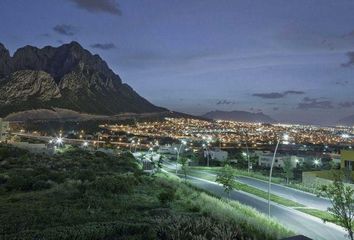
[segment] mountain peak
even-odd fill
[[[7,50],[0,50],[0,80],[0,95],[16,96],[12,102],[0,103],[0,116],[8,113],[14,109],[27,110],[27,108],[50,107],[60,107],[82,112],[108,115],[112,115],[123,112],[131,112],[136,113],[165,111],[165,109],[156,107],[140,96],[131,88],[127,85],[123,84],[119,76],[112,71],[104,60],[98,55],[94,55],[84,48],[77,42],[74,41],[57,47],[47,46],[43,48],[39,48],[28,45],[17,50],[11,58]],[[43,97],[44,93],[38,90],[32,92],[33,88],[41,88],[39,82],[35,80],[36,76],[35,72],[43,72],[49,75],[46,87],[60,89],[52,89],[53,94]],[[28,100],[25,105],[21,103],[21,94],[27,94],[28,92],[35,93],[28,98],[23,97],[23,99],[29,99],[33,102],[31,104]],[[16,86],[21,86],[21,90],[15,87],[10,88],[11,85]],[[53,79],[55,85],[53,85],[49,79]],[[27,83],[29,86],[22,86]],[[16,105],[15,109],[11,105]],[[25,74],[17,74],[19,72]]]

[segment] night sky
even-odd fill
[[[98,53],[121,78],[143,96],[155,104],[175,110],[199,115],[211,110],[243,110],[255,112],[261,111],[280,121],[293,122],[329,123],[354,113],[354,52],[354,17],[354,0],[171,0],[121,0],[117,2],[113,0],[0,0],[0,40],[13,54],[16,49],[25,45],[43,46],[50,45],[56,46],[75,40],[94,53]]]

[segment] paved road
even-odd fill
[[[278,220],[281,224],[298,234],[301,234],[316,240],[338,240],[345,239],[345,231],[333,224],[329,223],[325,223],[321,220],[290,208],[281,206],[272,202],[271,209],[271,216]],[[266,201],[243,192],[236,191],[232,191],[230,195],[231,199],[238,201],[243,204],[250,206],[263,213],[268,214],[268,206]],[[212,182],[194,177],[190,178],[191,183],[200,188],[204,189],[220,196],[227,197],[224,192],[222,186]]]
[[[326,211],[331,205],[330,201],[326,199],[317,197],[318,196],[301,191],[283,186],[276,184],[271,184],[271,192],[276,195],[299,203],[309,207],[318,209]],[[237,177],[237,180],[250,186],[255,187],[264,191],[268,191],[268,183],[264,181],[252,178],[244,177]]]

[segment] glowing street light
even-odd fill
[[[182,146],[188,145],[186,144],[188,143],[184,140],[182,140],[180,146],[178,150],[175,146],[175,151],[177,152],[176,167],[176,176],[178,172],[178,164],[180,152],[182,148]]]
[[[289,136],[288,134],[284,134],[281,139],[280,137],[277,142],[273,157],[271,164],[270,172],[269,176],[268,189],[268,216],[270,219],[270,203],[271,187],[271,183],[273,168],[276,156],[277,151],[280,143],[282,139],[284,142],[284,144],[288,144],[289,142]]]
[[[314,162],[313,162],[316,167],[318,167],[320,163],[319,159],[315,159]]]
[[[83,141],[83,146],[86,147],[88,146],[88,142],[86,140],[84,143]]]
[[[59,146],[60,145],[63,143],[63,139],[60,137],[59,136],[56,140],[56,142]]]

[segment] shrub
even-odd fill
[[[32,189],[36,191],[37,190],[42,190],[51,188],[52,184],[51,183],[47,181],[40,180],[38,181],[37,181],[33,184]]]
[[[158,223],[156,228],[158,239],[168,240],[179,239],[201,240],[216,239],[230,240],[245,239],[239,226],[225,223],[221,223],[209,217],[197,217],[188,215],[182,216],[173,216],[157,219],[157,223]]]
[[[76,177],[78,179],[84,181],[94,181],[96,178],[96,173],[91,170],[81,170],[77,172]]]
[[[29,178],[24,178],[26,177],[20,175],[18,176],[11,176],[7,182],[6,185],[6,189],[9,191],[13,190],[17,190],[28,191],[32,189],[33,179]]]
[[[158,198],[161,204],[165,206],[166,205],[172,202],[175,198],[176,193],[175,189],[170,188],[168,189],[167,189],[159,193]]]
[[[0,174],[0,184],[4,184],[8,181],[9,177],[9,176],[4,174]]]
[[[104,193],[111,193],[115,194],[122,193],[130,193],[133,189],[133,188],[137,183],[137,181],[133,175],[117,175],[113,176],[106,176],[96,179],[94,183],[94,186],[97,191]]]

